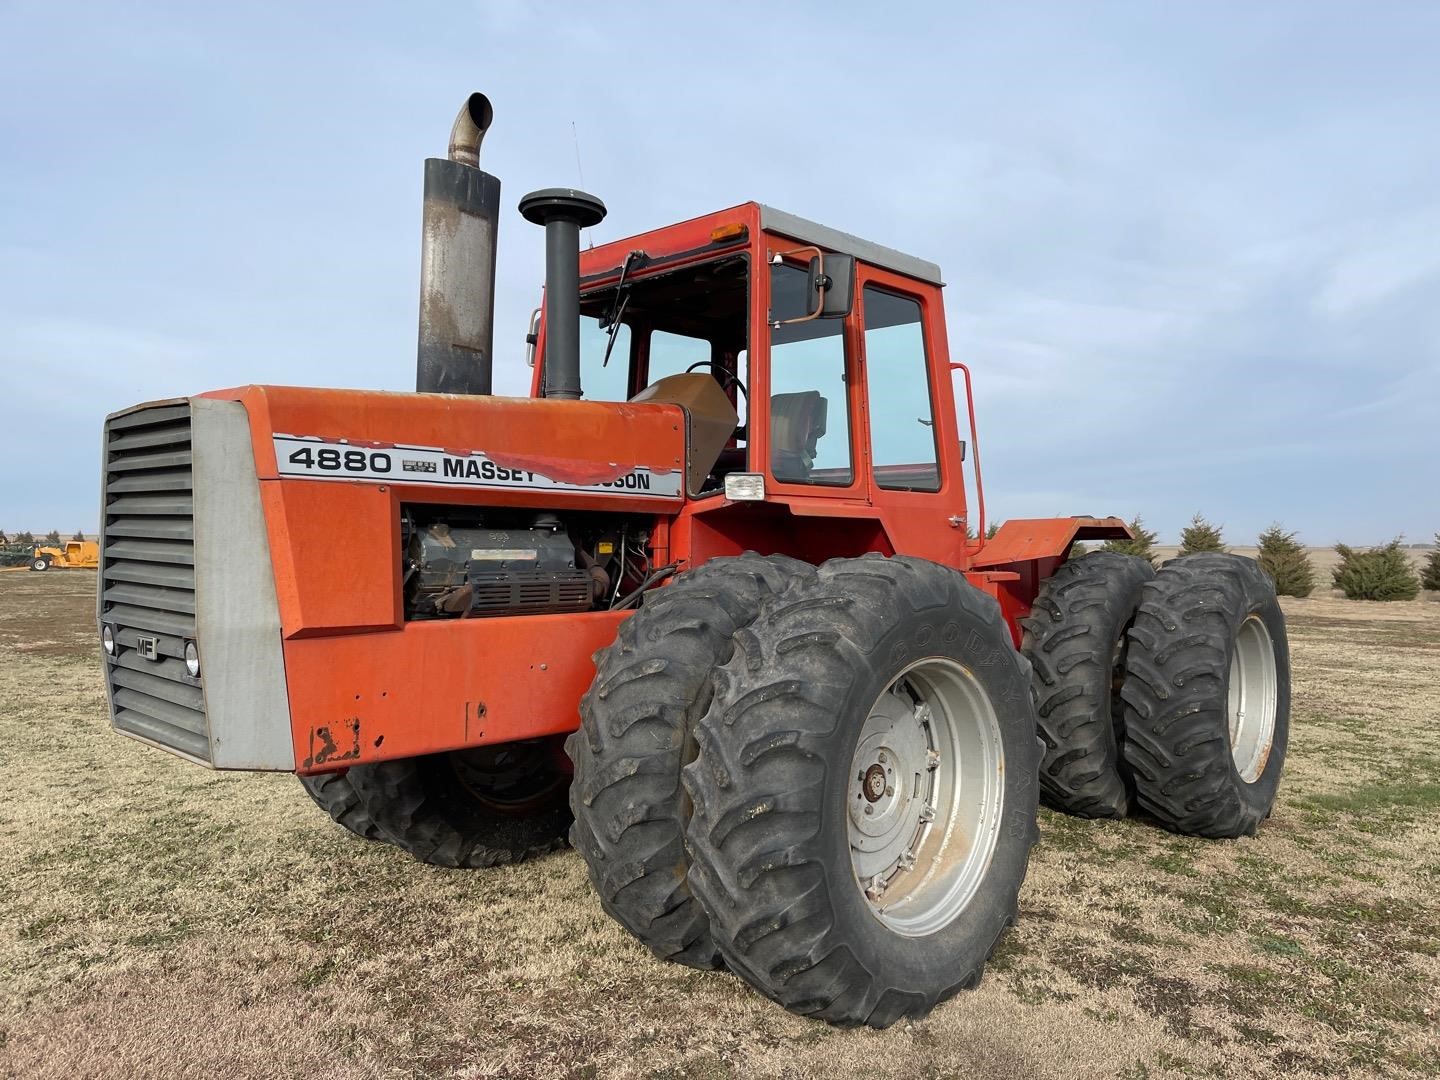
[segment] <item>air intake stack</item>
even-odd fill
[[[593,195],[567,188],[537,190],[522,198],[518,209],[527,220],[546,227],[546,249],[544,381],[544,396],[572,401],[581,397],[579,345],[579,229],[599,223],[606,215],[605,205]]]
[[[448,159],[426,159],[424,174],[421,288],[416,388],[418,392],[487,395],[491,393],[496,251],[500,190],[500,179],[478,169],[479,146],[493,118],[492,106],[483,93],[471,94],[458,114],[450,138]]]

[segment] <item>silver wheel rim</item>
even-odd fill
[[[1246,784],[1256,782],[1265,769],[1273,742],[1277,709],[1277,677],[1273,641],[1262,619],[1257,615],[1251,615],[1241,624],[1231,656],[1228,695],[1228,727],[1231,750],[1237,772]]]
[[[870,709],[853,756],[846,798],[851,860],[857,885],[876,917],[892,931],[908,936],[927,936],[948,926],[968,905],[986,874],[998,840],[1004,800],[1004,758],[998,718],[989,698],[969,670],[950,658],[929,658],[912,663],[893,680]]]

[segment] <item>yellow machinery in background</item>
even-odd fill
[[[97,569],[99,564],[99,546],[96,541],[86,540],[71,540],[55,545],[36,545],[27,566],[30,571],[45,571],[52,568],[71,569]]]

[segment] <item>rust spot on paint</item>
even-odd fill
[[[465,702],[464,721],[464,736],[467,743],[474,739],[482,737],[484,733],[483,722],[489,708],[483,700]]]
[[[327,725],[311,728],[309,741],[311,753],[302,764],[307,767],[358,759],[360,755],[360,721],[357,717],[346,720],[334,730]]]

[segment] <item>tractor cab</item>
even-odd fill
[[[580,382],[582,399],[609,402],[666,402],[684,406],[689,423],[687,493],[696,514],[760,500],[810,518],[843,504],[871,508],[858,514],[894,537],[883,547],[954,560],[963,556],[967,521],[961,435],[956,426],[937,265],[754,202],[580,252]],[[532,393],[545,395],[546,322],[537,315]]]

